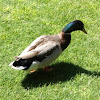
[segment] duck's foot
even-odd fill
[[[44,67],[43,71],[49,72],[50,71],[54,70],[54,68],[46,67]],[[37,70],[33,70],[29,72],[31,73],[30,74],[35,72]],[[39,71],[39,70],[38,69],[38,71]]]
[[[32,73],[36,71],[37,70],[34,70],[30,71],[30,73]]]
[[[44,67],[43,71],[47,71],[48,72],[54,70],[54,68],[46,67]]]

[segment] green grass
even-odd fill
[[[0,100],[100,100],[100,0],[92,0],[91,1],[87,0],[0,0]],[[55,70],[51,72],[36,72],[32,74],[28,74],[25,72],[12,69],[8,66],[10,62],[14,60],[13,57],[19,55],[33,40],[42,35],[47,34],[55,34],[59,33],[64,26],[68,23],[77,19],[81,20],[84,22],[86,30],[87,30],[88,34],[86,35],[79,31],[72,33],[72,40],[69,46],[61,55],[57,60],[50,65],[50,67],[54,67]]]

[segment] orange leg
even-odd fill
[[[36,71],[37,70],[34,70],[30,71],[30,73],[32,73]]]

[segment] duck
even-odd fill
[[[46,69],[48,65],[49,65],[58,58],[63,51],[67,48],[71,41],[71,34],[73,31],[77,31],[78,30],[82,31],[86,34],[87,34],[86,30],[85,30],[83,22],[79,20],[75,20],[71,22],[64,27],[59,34],[49,35],[43,35],[39,37],[30,44],[20,55],[16,56],[14,61],[9,64],[9,66],[10,66],[15,69],[22,70],[30,72],[32,72],[36,71],[41,68],[44,69]]]

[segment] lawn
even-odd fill
[[[98,0],[0,0],[0,100],[100,100],[100,1]],[[41,71],[30,74],[24,71],[15,70],[8,66],[10,62],[14,60],[14,57],[20,54],[33,40],[42,35],[47,34],[57,34],[63,29],[65,25],[72,21],[77,19],[83,21],[85,25],[85,29],[86,29],[88,33],[87,35],[80,31],[72,32],[72,38],[71,42],[69,46],[61,55],[57,60],[52,63],[49,67],[54,67],[54,70],[50,72],[45,72]]]

